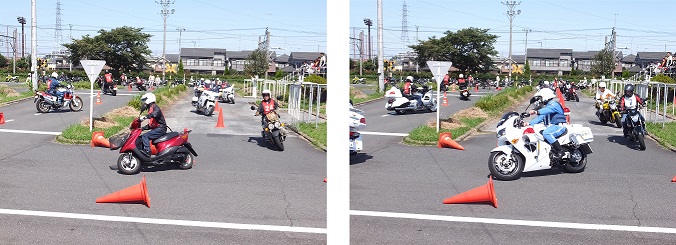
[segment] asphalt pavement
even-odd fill
[[[287,140],[285,152],[274,151],[271,145],[261,139],[259,119],[242,99],[238,98],[237,104],[222,104],[226,129],[215,129],[218,113],[210,117],[194,113],[190,104],[190,94],[184,98],[169,108],[163,108],[169,126],[178,132],[186,128],[193,130],[189,139],[198,154],[193,168],[189,170],[166,167],[147,168],[138,175],[125,176],[108,167],[116,164],[119,153],[108,149],[55,144],[53,135],[30,132],[20,133],[0,132],[0,197],[0,229],[5,231],[0,236],[2,243],[20,243],[43,244],[47,243],[84,244],[142,243],[147,244],[312,244],[325,243],[326,211],[325,166],[327,153],[315,149],[306,141],[292,134]],[[84,111],[38,114],[31,100],[0,108],[8,121],[0,129],[26,130],[44,132],[59,132],[69,125],[88,115],[88,98],[77,92],[85,102]],[[94,199],[139,183],[144,174],[147,178],[148,194],[151,201],[151,208],[138,204],[97,204]],[[115,97],[102,95],[103,104],[94,106],[95,115],[101,115],[110,110],[125,104],[130,98],[125,90]],[[52,212],[41,216],[33,211]]]
[[[600,125],[594,114],[593,99],[581,98],[580,102],[566,102],[571,111],[571,122],[591,127],[595,141],[590,145],[595,152],[589,156],[587,167],[583,173],[569,174],[556,170],[532,172],[515,181],[493,181],[498,202],[498,208],[483,204],[466,204],[444,205],[441,200],[483,185],[488,181],[488,158],[497,141],[492,126],[487,126],[489,132],[476,134],[458,143],[465,147],[464,151],[431,147],[419,147],[400,144],[401,136],[364,135],[364,153],[351,161],[351,242],[355,244],[520,244],[528,243],[549,244],[675,244],[676,214],[672,209],[676,194],[671,178],[676,174],[673,165],[674,153],[664,149],[651,140],[647,140],[647,150],[639,152],[637,144],[622,137],[622,130],[609,124]],[[430,114],[378,117],[384,114],[383,102],[365,105],[367,128],[363,131],[407,132],[434,115]],[[448,113],[470,106],[471,102],[458,105],[449,101]],[[635,232],[643,228],[657,233]]]

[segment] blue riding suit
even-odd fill
[[[56,78],[50,77],[50,86],[47,92],[52,95],[57,96],[57,97],[59,100],[63,99],[64,92],[58,91],[58,87],[60,87],[60,83]]]
[[[550,125],[542,132],[543,136],[549,144],[551,144],[556,141],[556,137],[560,136],[566,128],[558,124],[566,123],[566,120],[562,106],[555,100],[551,99],[544,108],[538,110],[538,117],[530,121],[529,124],[531,125],[544,122],[546,125]]]

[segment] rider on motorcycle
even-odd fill
[[[596,114],[597,116],[601,114],[603,110],[602,106],[605,101],[616,97],[616,95],[609,90],[605,90],[606,84],[605,82],[600,82],[598,88],[599,86],[599,89],[596,94],[595,99],[596,97],[596,104],[597,112]],[[633,86],[632,88],[632,93],[633,91]]]
[[[52,72],[54,73],[51,73],[51,77],[49,78],[50,82],[49,84],[49,88],[47,92],[49,94],[57,97],[56,104],[61,104],[63,99],[64,93],[65,92],[58,91],[58,88],[62,86],[57,78],[58,74],[56,72]]]
[[[112,88],[113,80],[112,75],[108,70],[105,75],[105,83],[103,88],[101,89],[106,90],[110,89],[111,86]]]
[[[463,74],[459,74],[458,80],[457,84],[458,83],[459,90],[462,90],[467,89],[467,85],[468,86],[466,81],[463,77]]]
[[[147,125],[143,126],[142,130],[146,130],[151,129],[150,131],[142,135],[143,150],[142,153],[149,157],[151,156],[150,145],[150,140],[154,140],[166,134],[167,129],[167,125],[164,117],[162,112],[159,107],[156,103],[156,96],[152,93],[147,93],[141,97],[141,103],[142,101],[141,112],[142,112],[148,109],[148,114],[144,116],[141,116],[137,119],[141,122],[147,119],[151,119]]]
[[[623,111],[622,116],[623,131],[624,137],[628,137],[627,126],[627,113],[624,111],[627,109],[631,110],[636,109],[639,104],[643,105],[644,103],[638,95],[634,94],[634,85],[630,84],[626,84],[624,90],[624,95],[621,99],[619,103],[620,107],[620,111]],[[642,121],[645,121],[645,119],[639,111],[639,115]]]
[[[417,85],[413,84],[413,77],[411,76],[407,76],[406,79],[404,87],[403,95],[405,96],[409,96],[414,98],[418,101],[417,102],[416,108],[420,108],[423,107],[423,104],[421,96],[422,95],[416,94],[412,91],[417,89]]]
[[[525,125],[531,125],[539,123],[544,123],[549,126],[541,133],[545,139],[552,147],[552,157],[560,159],[564,153],[563,149],[560,144],[555,138],[559,136],[565,131],[565,127],[560,124],[566,123],[566,118],[564,114],[563,108],[555,98],[556,96],[551,89],[542,89],[536,93],[531,101],[535,101],[539,100],[544,107],[538,110],[532,110],[528,113],[532,115],[536,114],[539,116],[529,122],[525,123]]]

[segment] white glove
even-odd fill
[[[137,119],[142,122],[143,121],[148,118],[145,116],[141,116]]]

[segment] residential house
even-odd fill
[[[580,71],[589,72],[591,69],[593,62],[593,60],[594,56],[599,52],[597,51],[574,51],[572,55],[572,64],[574,68],[575,69]]]
[[[228,51],[226,52],[227,62],[228,68],[232,71],[236,71],[240,72],[244,71],[244,68],[247,63],[246,59],[250,56],[253,51]]]
[[[306,62],[311,63],[315,61],[318,57],[320,57],[321,52],[291,52],[289,56],[288,63],[289,66],[295,67],[297,68],[301,66]]]
[[[573,53],[572,49],[527,49],[527,56],[531,71],[536,73],[540,73],[557,74],[559,77],[565,73],[570,73],[571,69],[571,62],[573,57]]]
[[[635,66],[636,55],[630,54],[631,55],[624,56],[621,60],[621,65],[623,69],[630,69]]]
[[[218,72],[224,72],[227,59],[226,49],[212,48],[181,48],[180,51],[181,61],[183,62],[184,70],[194,73],[210,74],[214,75]]]
[[[645,68],[652,64],[657,63],[661,63],[663,58],[666,57],[666,52],[638,52],[635,58],[635,65],[636,65],[642,68]]]

